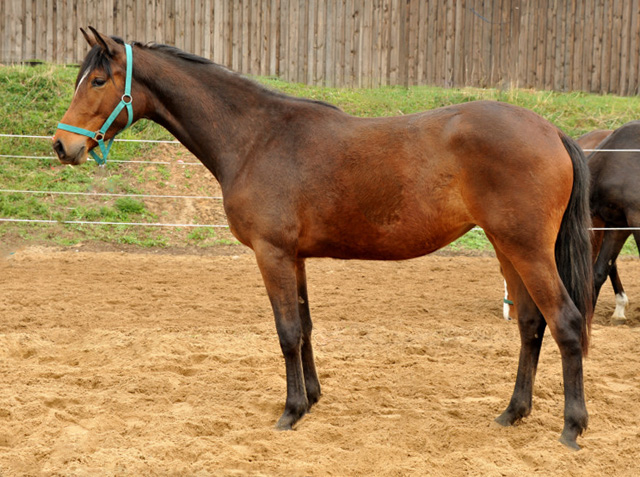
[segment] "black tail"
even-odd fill
[[[576,142],[564,134],[560,132],[561,139],[572,161],[574,174],[573,187],[568,205],[563,217],[555,248],[555,256],[559,274],[571,298],[583,316],[582,344],[583,354],[587,354],[594,305],[593,300],[594,291],[591,234],[589,230],[591,226],[591,218],[589,206],[589,193],[590,177],[585,155]]]

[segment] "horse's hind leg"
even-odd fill
[[[312,322],[310,312],[307,289],[305,263],[303,259],[299,259],[296,264],[296,274],[298,290],[299,313],[302,326],[302,346],[301,350],[304,375],[306,389],[309,406],[311,406],[319,400],[321,393],[321,389],[315,366],[314,357],[311,340],[312,328]]]
[[[614,262],[610,268],[609,275],[615,295],[616,307],[611,318],[618,320],[626,320],[625,311],[629,301],[622,284],[617,268],[616,262]]]
[[[594,306],[597,301],[602,286],[608,277],[611,277],[612,284],[616,295],[616,303],[623,302],[626,297],[619,278],[615,262],[624,244],[630,233],[624,230],[609,230],[605,232],[597,259],[594,266],[594,285],[595,289],[594,298]],[[614,318],[619,311],[619,306],[617,306]],[[622,318],[624,318],[624,307],[622,307]]]
[[[546,323],[519,276],[509,261],[501,254],[497,252],[506,282],[509,286],[509,290],[517,311],[517,319],[521,340],[521,347],[516,381],[512,397],[507,408],[496,420],[499,424],[507,426],[526,416],[531,412],[533,387]]]
[[[303,340],[303,329],[299,313],[299,301],[297,277],[297,263],[294,257],[278,248],[266,243],[261,243],[254,247],[257,260],[273,310],[281,349],[284,357],[286,370],[287,394],[284,412],[278,421],[276,427],[284,430],[289,429],[307,412],[309,405],[306,389],[301,352]]]
[[[529,409],[527,402],[531,393],[534,374],[542,338],[541,332],[545,329],[542,325],[544,320],[559,348],[562,360],[565,405],[564,410],[564,426],[560,440],[569,447],[578,449],[576,438],[587,428],[588,418],[584,396],[583,371],[582,365],[584,318],[571,299],[558,274],[554,253],[553,242],[544,247],[544,242],[534,243],[502,244],[494,241],[496,249],[506,256],[521,279],[535,305],[543,315],[543,320],[534,313],[532,308],[523,309],[524,316],[519,319],[522,341],[521,356],[514,394],[508,408],[498,419],[501,424],[508,425],[516,421]]]

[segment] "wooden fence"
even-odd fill
[[[389,84],[409,85],[420,84],[451,86],[510,87],[601,92],[629,95],[638,93],[640,48],[640,0],[235,0],[0,0],[0,62],[5,64],[35,60],[59,63],[79,63],[88,49],[79,32],[79,27],[94,26],[103,32],[120,36],[128,41],[152,41],[170,44],[211,59],[240,72],[257,75],[276,75],[290,81],[325,85],[371,87]]]

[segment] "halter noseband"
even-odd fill
[[[131,45],[125,43],[126,59],[126,76],[124,93],[119,104],[118,104],[99,130],[94,132],[89,130],[61,123],[58,124],[58,129],[86,136],[96,141],[102,152],[102,158],[93,150],[89,151],[96,163],[102,166],[105,164],[112,144],[114,140],[115,136],[105,143],[104,138],[106,133],[121,111],[126,108],[128,115],[128,120],[126,125],[122,130],[117,132],[116,135],[128,128],[132,124],[133,116],[131,91],[132,71],[132,50]]]

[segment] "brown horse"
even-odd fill
[[[221,184],[229,227],[239,241],[253,249],[271,302],[286,369],[287,390],[284,411],[276,427],[289,430],[320,397],[321,391],[313,357],[305,262],[308,257],[390,260],[410,259],[438,250],[479,224],[493,244],[510,286],[516,294],[520,316],[521,351],[514,393],[508,406],[496,421],[508,426],[531,412],[533,386],[543,334],[547,325],[561,352],[564,382],[565,412],[561,442],[577,448],[576,438],[587,426],[588,416],[584,400],[582,358],[587,349],[593,287],[590,240],[588,233],[588,172],[581,149],[555,127],[531,111],[498,102],[473,102],[401,117],[364,119],[353,117],[328,104],[275,93],[219,65],[168,46],[134,44],[129,56],[121,40],[91,31],[84,36],[92,47],[80,69],[72,102],[61,123],[89,133],[70,132],[68,127],[58,128],[52,145],[63,164],[81,164],[96,145],[95,133],[116,106],[132,101],[133,121],[146,117],[164,126],[204,163]],[[129,122],[128,113],[122,109],[104,135],[109,140]],[[130,97],[120,98],[126,90],[126,63],[133,66]]]

